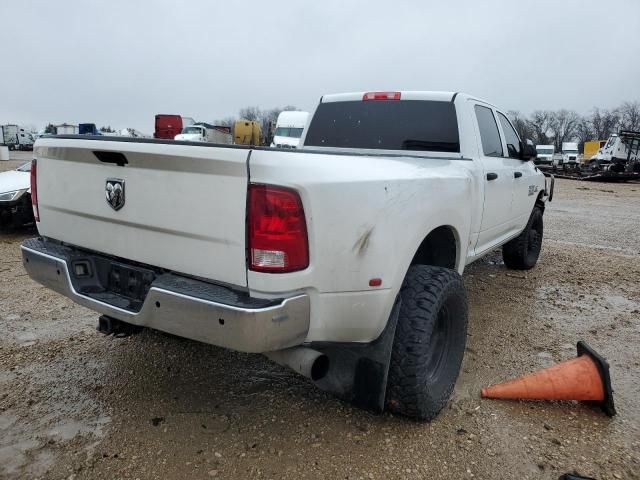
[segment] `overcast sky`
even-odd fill
[[[528,113],[536,109],[570,108],[585,114],[595,106],[610,108],[630,100],[640,100],[640,0],[578,1],[548,0],[478,1],[368,1],[326,0],[322,1],[106,0],[100,1],[0,0],[0,39],[4,58],[0,70],[0,123],[34,124],[91,122],[118,128],[134,127],[151,134],[155,113],[178,113],[204,122],[237,114],[238,109],[251,104],[266,108],[288,104],[311,110],[323,93],[369,90],[449,90],[470,92],[506,109],[515,109]]]

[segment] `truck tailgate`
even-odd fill
[[[40,221],[38,229],[41,235],[81,247],[162,268],[240,286],[246,286],[245,235],[245,220],[247,181],[247,149],[185,145],[168,143],[120,141],[116,139],[95,140],[76,138],[47,138],[38,140],[34,154],[37,161],[37,180]],[[124,205],[116,211],[107,201],[107,180],[124,184]],[[100,161],[99,156],[108,162],[126,159],[125,166]]]

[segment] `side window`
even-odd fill
[[[481,137],[481,141],[484,155],[488,156],[503,157],[503,152],[502,145],[497,124],[491,109],[480,105],[476,105],[475,110]]]
[[[521,158],[520,153],[520,147],[519,138],[513,127],[509,121],[502,113],[498,112],[499,118],[505,137],[509,157],[519,159]]]

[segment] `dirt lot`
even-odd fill
[[[564,472],[574,471],[600,479],[640,479],[640,195],[640,185],[612,185],[558,180],[555,199],[545,214],[546,228],[543,255],[537,268],[525,274],[504,269],[499,252],[469,268],[464,276],[470,296],[470,332],[462,374],[449,407],[430,425],[388,415],[376,416],[358,410],[314,388],[309,382],[259,356],[240,354],[150,331],[123,340],[95,333],[97,315],[34,283],[23,271],[18,244],[34,232],[0,233],[0,454],[0,478],[104,479],[311,478],[412,478],[555,479]],[[569,402],[504,402],[479,399],[480,387],[575,356],[575,342],[584,339],[610,360],[618,415],[611,420],[593,406]],[[20,163],[1,162],[0,170]]]

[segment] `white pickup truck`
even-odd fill
[[[465,266],[501,245],[506,267],[528,270],[536,264],[542,243],[544,203],[552,197],[553,187],[531,161],[536,155],[533,145],[521,141],[504,113],[489,103],[461,93],[403,91],[350,93],[323,96],[301,141],[302,149],[292,150],[129,138],[61,136],[38,139],[32,171],[32,202],[40,236],[22,243],[24,266],[33,279],[98,312],[112,324],[144,326],[239,351],[258,352],[311,378],[320,387],[365,408],[390,411],[421,419],[431,419],[444,407],[453,389],[465,349],[467,322],[467,299],[461,276]]]

